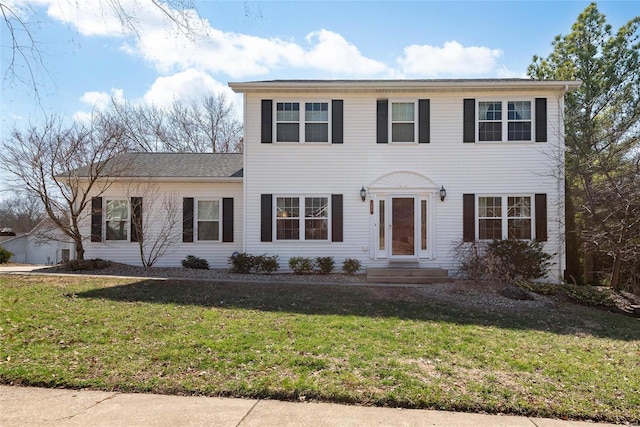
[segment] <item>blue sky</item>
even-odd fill
[[[137,103],[169,104],[173,101],[220,91],[228,91],[227,82],[278,79],[331,79],[524,77],[533,54],[548,55],[555,34],[568,34],[579,13],[590,3],[582,1],[364,1],[201,1],[195,3],[204,22],[194,38],[171,34],[175,29],[149,0],[119,0],[139,21],[137,36],[123,29],[108,7],[99,7],[98,0],[0,0],[18,10],[38,43],[43,63],[36,68],[39,97],[28,87],[4,76],[2,87],[0,136],[5,137],[14,125],[21,127],[30,122],[42,122],[43,114],[58,114],[70,120],[86,117],[93,108],[101,108],[113,96]],[[615,30],[640,13],[640,3],[636,0],[624,1],[602,1],[597,6]],[[2,26],[2,68],[6,70],[10,52],[8,32]],[[13,69],[18,73],[25,73],[21,63]],[[232,99],[240,103],[240,98],[229,93]]]

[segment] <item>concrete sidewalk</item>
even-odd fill
[[[486,415],[427,410],[396,409],[307,402],[294,403],[268,400],[171,396],[148,394],[130,394],[111,392],[50,389],[10,386],[0,386],[0,425],[4,427],[21,426],[227,426],[241,427],[258,426],[426,426],[469,427],[507,426],[520,427],[561,427],[594,426],[594,423],[514,416]],[[603,426],[612,424],[596,424]]]

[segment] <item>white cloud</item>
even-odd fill
[[[126,100],[133,104],[143,104],[154,105],[161,108],[169,107],[176,101],[182,101],[197,100],[205,96],[221,93],[225,95],[230,102],[234,103],[237,112],[242,110],[242,98],[237,96],[228,86],[217,81],[206,73],[193,69],[189,69],[169,76],[158,77],[143,96],[139,99]],[[90,122],[93,111],[108,109],[113,101],[119,104],[125,102],[123,89],[111,89],[111,93],[94,91],[86,92],[78,99],[89,107],[91,111],[77,111],[73,116],[76,121]]]
[[[151,1],[131,0],[108,1],[88,0],[62,1],[56,0],[35,0],[47,6],[47,13],[51,18],[70,25],[86,36],[116,37],[123,40],[122,50],[130,54],[140,56],[152,64],[162,73],[167,73],[194,68],[209,72],[221,72],[235,78],[264,74],[279,68],[296,68],[309,69],[349,76],[365,76],[386,75],[392,72],[384,63],[366,57],[352,44],[339,34],[323,29],[309,33],[302,44],[276,37],[266,38],[231,32],[225,32],[212,27],[209,22],[200,18],[194,10],[179,12],[169,8],[168,3],[161,3],[167,8],[163,11]],[[184,26],[178,29],[174,20],[181,22]],[[187,27],[194,31],[183,31]],[[115,4],[119,11],[114,10]]]
[[[448,41],[441,47],[426,45],[411,45],[404,48],[404,57],[397,59],[403,73],[428,77],[436,77],[444,75],[460,76],[465,75],[481,75],[494,72],[496,67],[496,61],[502,54],[502,50],[473,46],[466,47],[455,41]]]
[[[229,100],[233,100],[234,94],[229,87],[217,81],[205,73],[194,69],[191,69],[171,75],[157,78],[150,88],[143,96],[143,101],[148,104],[152,104],[161,107],[168,107],[175,101],[179,100],[186,101],[192,99],[198,99],[204,96],[220,93],[224,93]]]

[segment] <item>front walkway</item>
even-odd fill
[[[12,386],[0,386],[0,423],[3,427],[32,426],[217,426],[241,427],[258,426],[264,427],[315,426],[407,426],[456,427],[579,427],[595,426],[595,423],[515,416],[507,416],[437,411],[354,406],[309,402],[286,402],[267,400],[203,397],[172,396],[148,394],[130,394],[111,392],[36,388]],[[613,424],[596,424],[602,426]]]

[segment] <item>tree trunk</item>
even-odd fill
[[[565,281],[570,282],[574,282],[577,284],[583,284],[580,260],[580,248],[578,238],[578,232],[575,219],[576,215],[575,208],[572,197],[574,193],[566,179],[565,182],[565,231],[566,253],[566,260]]]
[[[615,258],[614,256],[613,266],[610,278],[610,287],[616,290],[619,290],[620,282],[620,274],[622,259],[621,253],[616,253]]]
[[[79,237],[75,239],[74,240],[76,251],[76,259],[79,260],[84,260],[84,253],[85,251],[83,246],[81,237]]]

